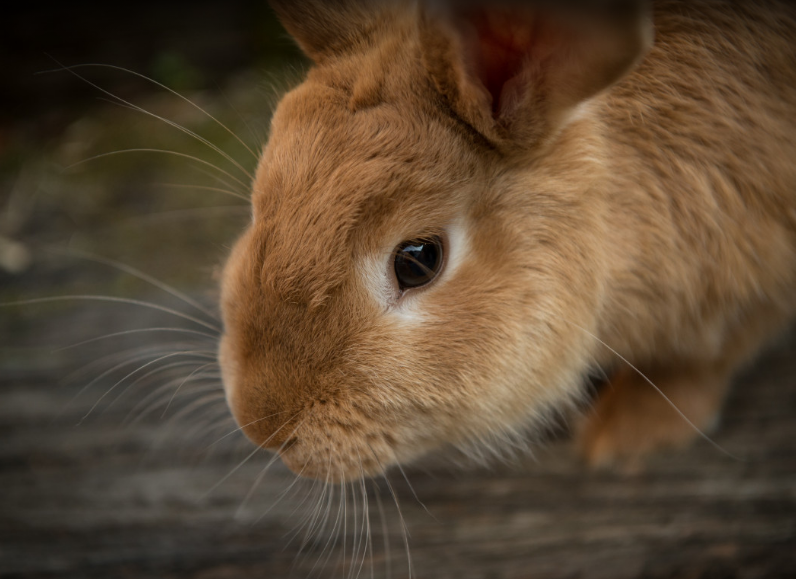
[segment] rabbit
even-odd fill
[[[276,0],[271,3],[284,26],[314,63],[303,81],[279,102],[253,183],[251,223],[234,245],[222,270],[220,300],[225,330],[218,349],[225,394],[238,425],[257,446],[274,450],[291,470],[301,475],[339,482],[377,474],[436,449],[498,443],[584,401],[586,377],[605,371],[609,383],[577,429],[577,448],[591,465],[627,464],[662,449],[682,447],[716,423],[731,378],[792,321],[796,308],[796,12],[786,3],[675,0],[589,3],[320,0]]]

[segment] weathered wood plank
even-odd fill
[[[425,512],[398,471],[390,476],[407,527],[416,578],[537,578],[796,577],[796,340],[790,339],[767,355],[736,384],[715,441],[741,459],[734,461],[704,442],[683,453],[655,458],[644,470],[632,475],[587,471],[572,456],[564,440],[537,450],[537,460],[489,469],[453,470],[424,463],[406,471]],[[346,499],[346,557],[340,560],[341,535],[328,565],[321,563],[339,507],[337,486],[325,529],[300,552],[301,538],[288,541],[291,532],[319,497],[319,488],[304,480],[279,499],[294,477],[277,463],[243,505],[268,458],[262,455],[245,464],[216,489],[212,488],[251,451],[246,443],[231,436],[206,452],[208,442],[225,431],[221,426],[211,438],[189,418],[165,430],[157,412],[132,425],[120,424],[140,397],[127,394],[97,417],[75,426],[93,402],[91,396],[68,404],[77,387],[54,387],[52,374],[10,373],[0,389],[0,490],[0,574],[5,577],[307,577],[340,577],[348,571],[361,523],[362,503],[358,502],[355,530],[351,490]],[[373,556],[366,559],[361,576],[382,577],[405,577],[407,565],[400,519],[385,482],[368,486]],[[377,495],[384,508],[384,529],[376,504]],[[385,531],[389,547],[389,570],[384,545]]]

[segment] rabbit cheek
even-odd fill
[[[230,339],[225,334],[221,339],[219,345],[218,359],[222,377],[222,383],[227,404],[232,411],[234,417],[238,422],[238,417],[234,410],[237,406],[237,390],[234,386],[237,382],[238,371],[234,359],[230,350]]]

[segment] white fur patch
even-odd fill
[[[391,252],[383,252],[368,257],[359,264],[359,273],[365,287],[377,303],[384,309],[388,309],[395,300],[395,290],[387,275]]]

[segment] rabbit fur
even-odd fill
[[[786,3],[707,0],[560,6],[544,3],[279,0],[272,3],[283,23],[314,62],[304,82],[282,97],[252,187],[253,219],[234,247],[223,270],[221,304],[226,328],[219,354],[228,402],[238,423],[256,444],[278,450],[284,463],[301,475],[336,480],[372,475],[442,446],[501,439],[584,399],[584,377],[601,369],[612,378],[578,429],[579,449],[594,464],[636,460],[661,447],[684,445],[715,422],[730,379],[794,318],[796,301],[796,14]],[[401,292],[391,271],[395,247],[403,241],[432,235],[444,239],[444,268],[428,286]]]

